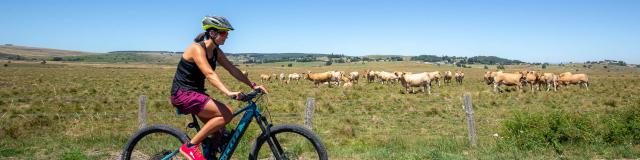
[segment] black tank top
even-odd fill
[[[195,62],[191,62],[187,61],[183,58],[181,58],[178,64],[176,72],[173,81],[171,92],[172,96],[176,94],[179,89],[185,91],[190,90],[203,93],[207,90],[204,88],[205,78],[206,78],[202,72],[198,67]],[[219,48],[215,48],[212,59],[206,59],[214,71],[216,68],[216,61]],[[203,41],[198,43],[204,48],[206,54],[207,49]]]

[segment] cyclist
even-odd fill
[[[202,27],[205,32],[201,33],[194,39],[195,43],[191,44],[185,51],[177,66],[177,69],[173,81],[171,92],[171,104],[182,114],[195,114],[205,123],[201,129],[191,140],[180,147],[180,152],[189,159],[196,160],[204,159],[202,153],[199,148],[200,143],[205,139],[207,135],[218,131],[233,119],[233,110],[230,106],[210,97],[205,91],[204,84],[206,80],[224,94],[230,97],[241,98],[240,92],[234,92],[229,90],[222,82],[215,70],[217,62],[223,67],[236,79],[249,86],[253,89],[262,89],[266,94],[266,88],[253,83],[238,69],[230,63],[219,46],[224,44],[228,36],[228,32],[234,29],[226,18],[218,16],[205,16],[202,22]]]

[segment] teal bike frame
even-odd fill
[[[226,160],[230,159],[238,145],[239,140],[244,134],[249,125],[252,121],[252,119],[256,119],[261,130],[264,135],[265,133],[268,138],[267,141],[274,156],[280,159],[283,151],[278,141],[273,136],[269,135],[272,124],[267,121],[266,117],[263,116],[255,102],[249,100],[248,102],[249,104],[240,110],[234,113],[234,118],[243,112],[244,113],[234,132],[232,134],[227,144],[223,144],[225,145],[224,149],[220,155],[219,160]],[[215,148],[212,146],[202,145],[203,153],[208,160],[214,159],[215,156],[210,156],[212,151],[213,153]],[[192,114],[193,122],[189,124],[189,128],[195,128],[196,132],[201,131],[197,121],[196,116]],[[163,160],[172,158],[174,156],[179,152],[179,148],[163,158]]]

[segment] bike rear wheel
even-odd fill
[[[121,156],[121,160],[138,160],[161,159],[166,156],[170,154],[181,146],[189,140],[186,134],[178,129],[168,125],[153,125],[144,128],[140,130],[131,137],[128,141]]]
[[[270,131],[270,135],[275,138],[274,145],[279,152],[283,154],[284,159],[293,159],[297,160],[302,159],[304,160],[309,159],[314,159],[327,160],[328,158],[326,150],[324,146],[316,135],[308,129],[297,125],[280,125],[271,127]],[[268,138],[264,132],[257,140],[249,157],[249,159],[255,160],[256,159],[276,159],[268,142]]]

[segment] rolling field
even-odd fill
[[[324,72],[329,70],[352,71],[376,70],[417,72],[432,71],[455,71],[460,68],[420,64],[411,62],[368,62],[317,67],[322,63],[293,63],[293,67],[285,67],[288,63],[275,63],[247,66],[241,65],[240,69],[249,71],[250,79],[260,84],[265,84],[270,92],[258,104],[268,108],[275,124],[302,124],[305,105],[308,98],[314,98],[316,102],[313,129],[320,137],[329,151],[330,159],[553,159],[562,157],[571,159],[616,158],[640,158],[640,70],[636,68],[595,66],[591,69],[584,68],[579,64],[562,67],[555,65],[543,70],[538,66],[529,68],[525,66],[507,66],[506,73],[524,69],[558,73],[567,71],[589,74],[590,90],[572,86],[561,88],[558,92],[530,91],[527,86],[524,92],[513,91],[497,94],[481,80],[486,69],[481,65],[462,69],[465,73],[464,83],[460,85],[453,83],[432,86],[432,94],[402,94],[404,88],[397,84],[368,83],[363,79],[352,87],[315,87],[310,81],[302,80],[298,83],[282,84],[276,81],[260,83],[258,76],[262,73]],[[184,130],[191,117],[175,114],[175,109],[168,103],[170,87],[175,69],[174,65],[120,64],[97,65],[74,63],[39,64],[14,62],[0,68],[0,159],[116,159],[126,141],[137,129],[138,96],[146,94],[150,124],[170,124]],[[469,92],[473,100],[478,142],[477,147],[469,147],[467,139],[467,127],[462,106],[464,92]],[[236,159],[245,159],[259,129],[253,124],[234,155]],[[232,90],[248,92],[248,88],[237,82],[220,67],[219,72],[225,84]],[[243,104],[224,97],[214,88],[207,84],[209,94],[239,109]],[[195,133],[188,129],[190,137]],[[496,66],[488,66],[494,71]]]

